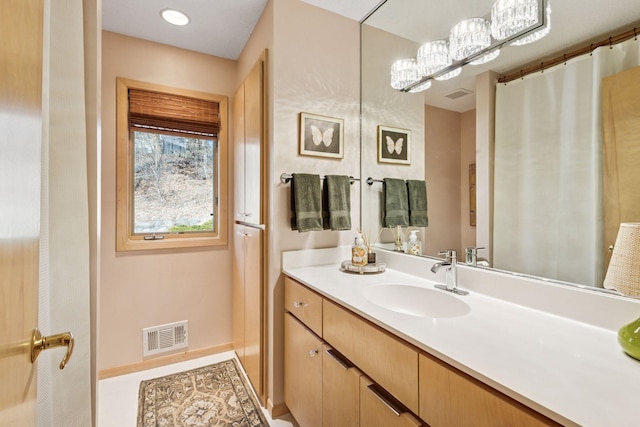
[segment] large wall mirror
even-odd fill
[[[503,46],[498,58],[483,65],[464,65],[460,76],[444,81],[435,81],[425,92],[407,93],[390,87],[390,69],[395,60],[414,57],[424,42],[448,38],[451,26],[470,17],[489,17],[494,0],[465,0],[449,2],[430,0],[386,0],[361,25],[362,95],[361,163],[362,189],[362,228],[384,248],[392,249],[393,232],[382,227],[384,202],[383,177],[427,180],[429,227],[418,228],[424,256],[436,256],[445,249],[456,249],[463,261],[465,247],[487,247],[477,253],[487,267],[602,290],[608,262],[608,246],[614,242],[619,222],[640,222],[640,204],[616,219],[612,238],[605,224],[605,205],[610,198],[607,191],[601,93],[602,82],[607,77],[640,65],[640,39],[598,48],[550,68],[544,68],[507,84],[497,83],[500,77],[531,67],[640,26],[640,11],[635,0],[620,0],[605,4],[597,0],[551,0],[550,32],[541,40],[522,46]],[[380,126],[410,131],[410,162],[400,163],[379,161],[380,150],[395,150],[399,141],[380,140]],[[595,92],[585,97],[591,85]],[[364,181],[369,177],[374,181],[368,186]],[[640,190],[631,197],[640,200]],[[592,80],[581,81],[583,74]],[[640,142],[640,124],[637,137]]]

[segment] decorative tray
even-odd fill
[[[363,266],[359,266],[353,265],[351,261],[343,261],[341,265],[341,271],[352,273],[367,274],[375,274],[384,272],[386,268],[386,263],[380,263],[368,264]]]

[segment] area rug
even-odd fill
[[[137,427],[172,427],[185,426],[210,427],[214,426],[253,427],[268,427],[268,424],[236,360],[232,359],[215,364],[141,382],[139,391]]]

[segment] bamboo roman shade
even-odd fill
[[[149,131],[174,134],[182,134],[187,133],[201,136],[216,137],[220,128],[219,117],[219,104],[214,101],[192,98],[179,95],[129,88],[129,122],[130,128],[142,128]]]

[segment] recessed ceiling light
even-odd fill
[[[187,25],[190,21],[189,17],[185,14],[177,10],[167,8],[160,11],[161,17],[166,21],[174,25],[182,26]]]

